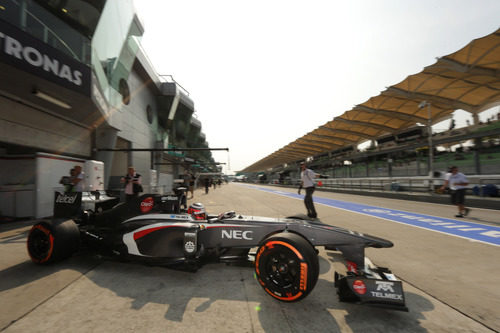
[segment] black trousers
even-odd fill
[[[460,189],[458,190],[452,190],[451,193],[451,200],[452,204],[457,205],[463,205],[465,202],[465,189]]]
[[[138,193],[134,193],[136,194],[126,194],[126,198],[125,198],[127,203],[132,201],[133,199],[138,197]]]
[[[315,188],[313,185],[312,187],[308,187],[304,190],[306,190],[306,194],[304,198],[304,202],[307,210],[307,213],[308,217],[316,218],[317,216],[317,214],[314,205],[312,195],[315,189]]]

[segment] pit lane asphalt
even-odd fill
[[[26,235],[33,221],[8,223],[0,226],[0,331],[5,332],[131,332],[135,331],[156,332],[174,331],[179,332],[491,332],[500,330],[499,247],[467,240],[322,205],[316,205],[319,215],[323,222],[389,239],[395,243],[394,249],[368,249],[367,254],[376,265],[389,267],[404,283],[408,313],[337,302],[333,281],[335,252],[320,250],[320,277],[315,288],[307,298],[297,303],[280,303],[266,294],[255,280],[252,268],[217,264],[205,265],[196,274],[113,261],[82,252],[65,261],[49,266],[38,266],[31,263],[26,252]],[[202,202],[212,214],[229,210],[248,215],[283,217],[305,212],[301,200],[280,196],[237,184],[229,184],[213,190],[207,196],[200,190],[195,191],[195,199],[189,202]],[[452,217],[456,210],[451,206],[316,191],[316,196],[443,217]],[[474,209],[467,221],[500,224],[499,211]],[[295,192],[292,188],[279,190]]]

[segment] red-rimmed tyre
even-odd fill
[[[80,233],[77,225],[71,220],[62,221],[40,222],[32,227],[28,235],[27,244],[28,253],[32,261],[38,264],[47,264],[70,257],[74,253],[79,249],[80,239]]]
[[[318,257],[313,246],[309,242],[299,235],[289,232],[282,232],[267,238],[259,248],[256,256],[255,265],[256,274],[259,282],[266,292],[280,301],[291,302],[297,301],[307,296],[314,287],[318,279],[319,271],[319,266]]]

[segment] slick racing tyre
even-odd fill
[[[80,233],[77,225],[71,220],[62,221],[40,222],[34,225],[31,229],[28,236],[27,243],[28,254],[33,262],[39,264],[47,264],[70,257],[74,253],[79,249],[80,241]]]
[[[255,261],[255,271],[259,282],[266,292],[280,301],[291,302],[297,301],[306,297],[313,288],[318,280],[319,270],[319,266],[318,257],[312,245],[299,235],[288,232],[284,232],[273,235],[265,240],[258,250]]]

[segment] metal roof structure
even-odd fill
[[[389,87],[378,96],[373,97],[285,146],[244,169],[242,172],[256,172],[326,153],[370,140],[374,140],[384,135],[398,133],[415,126],[416,123],[436,123],[449,118],[455,110],[460,109],[470,112],[476,121],[478,113],[500,104],[500,29],[488,35],[474,40],[457,52],[438,58],[435,64],[424,68],[422,72],[409,76],[399,83]],[[423,101],[431,104],[430,108],[419,107]]]

